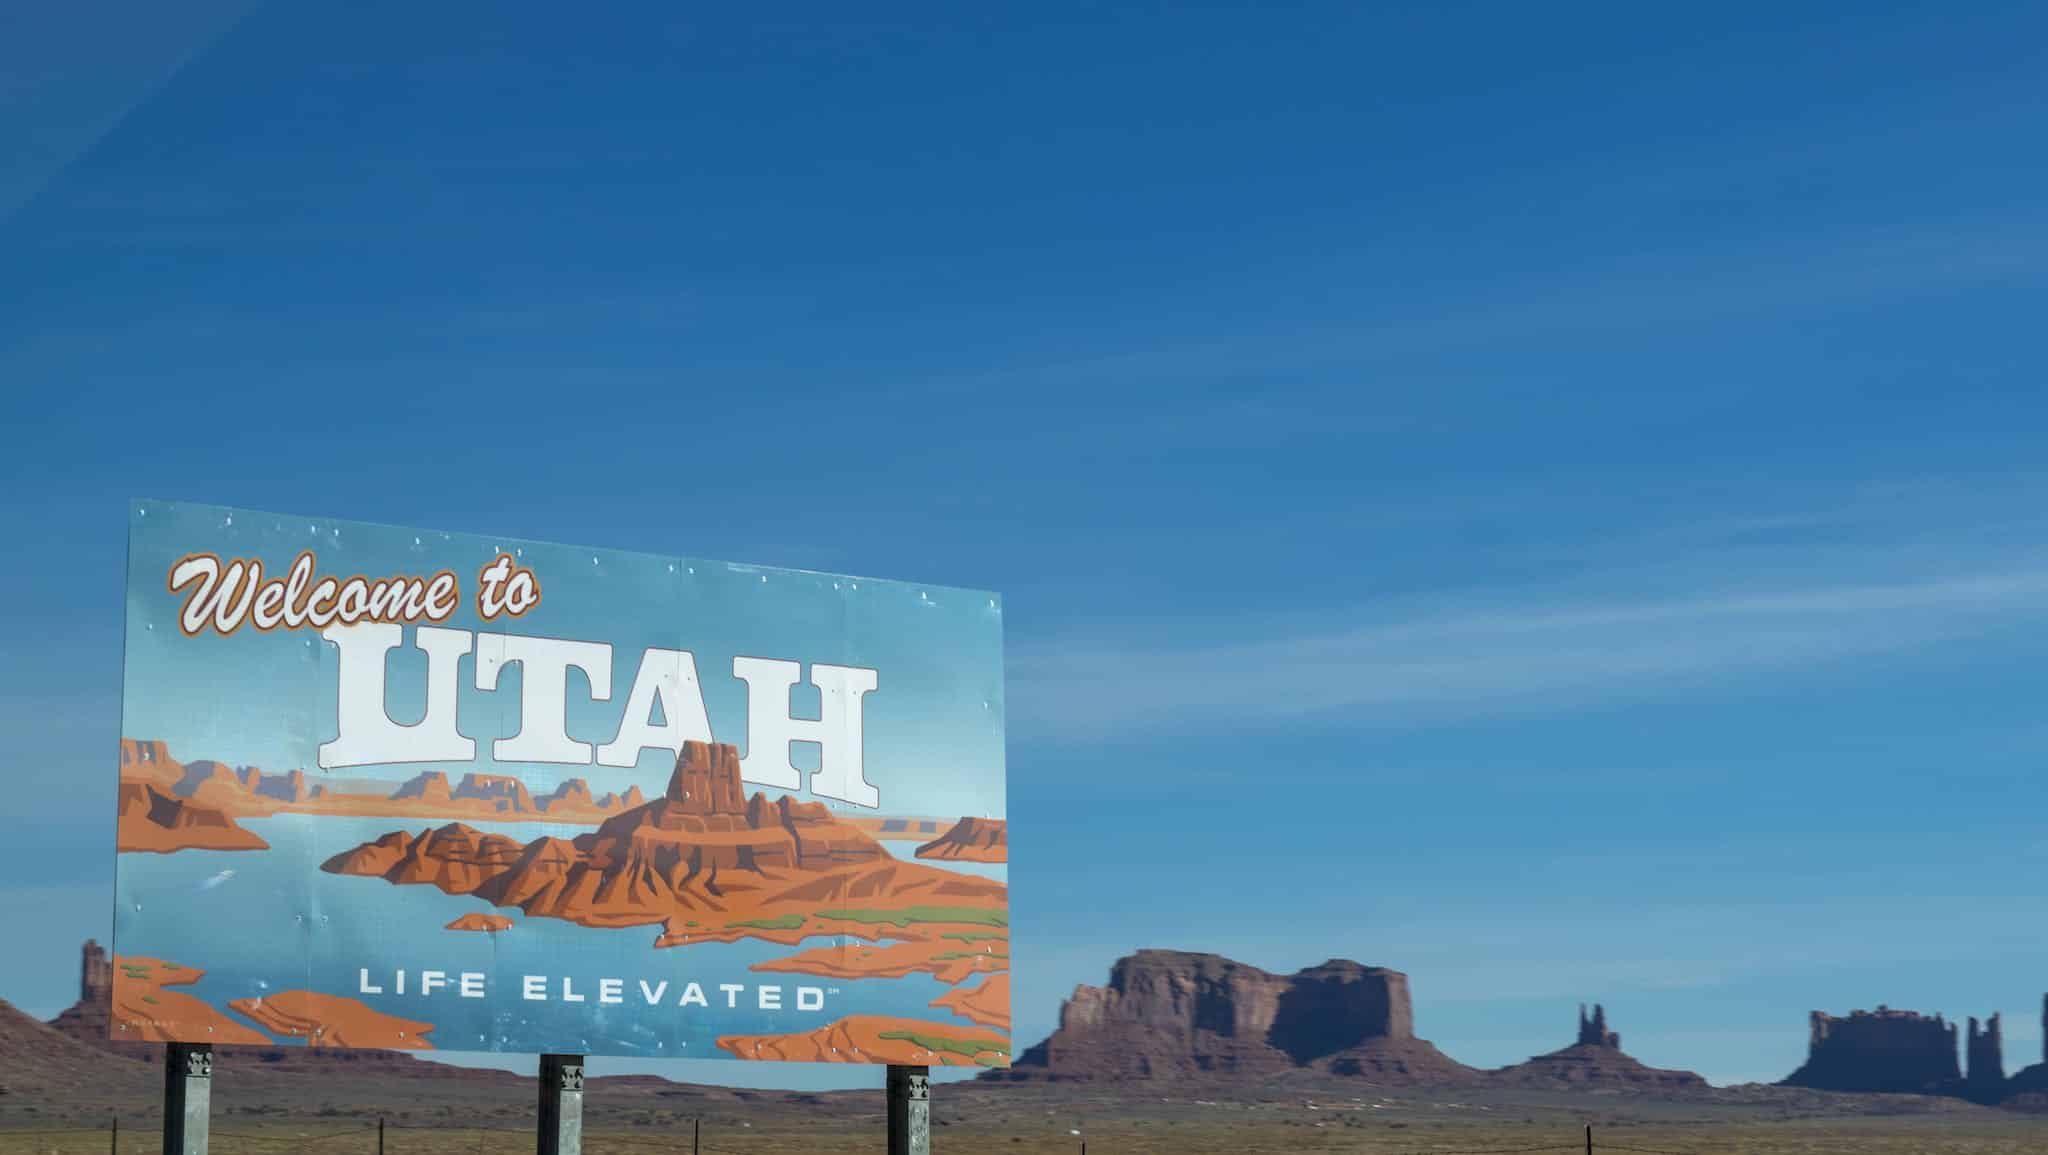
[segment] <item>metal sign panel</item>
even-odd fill
[[[202,1043],[981,1066],[1010,1061],[1001,600],[987,592],[160,502],[131,508],[118,828],[113,1027],[115,1038]]]

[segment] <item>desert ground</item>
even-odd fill
[[[2015,1154],[2048,1150],[2048,1118],[1930,1098],[1835,1095],[1770,1088],[1731,1088],[1682,1099],[1646,1099],[1574,1092],[1486,1093],[1464,1098],[1332,1084],[1282,1083],[1256,1088],[1105,1089],[1070,1085],[942,1085],[934,1088],[934,1148],[944,1151],[1079,1155],[1082,1150],[1135,1155],[1241,1152],[1433,1153],[1584,1150],[1586,1125],[1592,1125],[1595,1150],[1707,1155]],[[225,1155],[374,1155],[381,1122],[384,1155],[512,1155],[532,1150],[533,1087],[527,1080],[489,1074],[405,1078],[387,1073],[339,1076],[236,1069],[233,1052],[223,1052],[216,1078],[213,1149]],[[585,1149],[593,1155],[648,1155],[692,1149],[693,1132],[704,1155],[847,1154],[877,1150],[884,1140],[881,1091],[806,1094],[693,1087],[644,1078],[592,1079],[585,1099]],[[0,1086],[0,1155],[140,1155],[157,1149],[156,1072],[140,1063],[108,1057],[97,1079],[88,1073],[60,1089]]]

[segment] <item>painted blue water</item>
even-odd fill
[[[223,1010],[229,1001],[296,989],[351,996],[384,1013],[433,1023],[432,1042],[440,1049],[524,1053],[547,1051],[657,1058],[726,1057],[714,1044],[720,1035],[789,1033],[810,1030],[849,1014],[884,1014],[968,1024],[929,1003],[951,989],[928,976],[850,980],[748,970],[796,949],[753,941],[653,949],[661,928],[598,929],[519,913],[423,885],[395,886],[381,879],[327,874],[317,869],[326,859],[397,828],[419,830],[433,824],[414,820],[284,814],[241,821],[272,846],[265,852],[182,851],[171,855],[123,854],[117,882],[116,953],[162,958],[207,971],[202,981],[182,989]],[[473,910],[503,914],[516,920],[512,930],[496,934],[445,930],[445,923]],[[588,828],[472,822],[522,840],[579,833]],[[481,976],[486,998],[464,998],[456,985],[464,972]],[[797,1010],[798,986],[824,990],[820,1010]],[[424,994],[419,980],[423,971],[443,971],[449,984]],[[544,977],[545,1000],[523,998],[528,975]],[[692,981],[710,1005],[677,1005]],[[763,1008],[761,988],[780,987],[780,1008]],[[600,1002],[604,979],[619,980],[616,1003]],[[802,948],[849,946],[849,940],[819,936]],[[406,970],[405,993],[398,993],[396,971]],[[362,991],[364,970],[379,993]],[[582,1002],[564,1001],[563,981]],[[720,991],[720,984],[741,984],[740,992]]]
[[[950,860],[942,861],[919,860],[915,858],[916,843],[898,841],[882,842],[895,857],[908,861],[918,861],[959,873],[969,874],[1007,884],[1007,863],[982,863]]]

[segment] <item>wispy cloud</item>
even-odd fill
[[[136,110],[150,101],[181,69],[225,37],[256,4],[251,0],[202,0],[194,4],[161,7],[89,2],[29,7],[10,13],[7,39],[0,42],[0,87],[15,99],[0,103],[0,131],[11,143],[0,161],[0,221],[2,225]],[[124,34],[108,36],[109,26],[119,26]]]
[[[1416,712],[1482,712],[1657,692],[1699,682],[1893,652],[1975,635],[2018,621],[2048,617],[2048,566],[2028,566],[1887,582],[1821,584],[1774,590],[1707,593],[1653,600],[1509,601],[1493,607],[1424,611],[1405,617],[1396,606],[1324,631],[1296,631],[1264,639],[1206,643],[1198,639],[1227,629],[1242,635],[1243,623],[1188,622],[1179,633],[1188,640],[1082,641],[1026,644],[1011,657],[1012,717],[1036,731],[1084,737],[1158,727],[1196,727],[1341,713],[1366,720],[1412,719]]]

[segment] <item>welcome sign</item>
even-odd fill
[[[113,1037],[130,1040],[940,1065],[1007,1066],[1011,1049],[1000,599],[978,591],[146,501],[131,509],[118,824]]]

